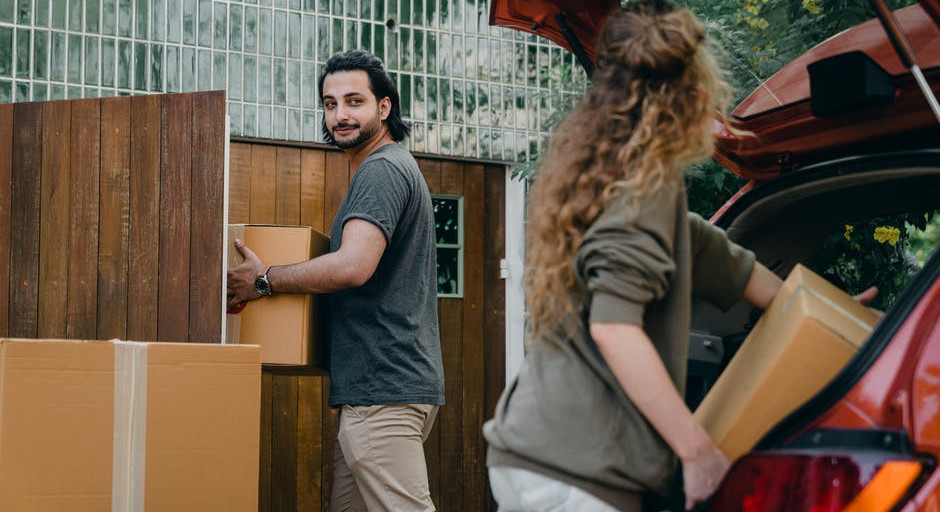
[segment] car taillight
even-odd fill
[[[925,470],[925,462],[910,458],[874,453],[844,454],[816,454],[781,452],[753,452],[735,463],[707,509],[716,512],[887,512],[896,506],[901,498],[905,496]]]

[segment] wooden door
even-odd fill
[[[504,288],[498,272],[504,246],[504,165],[421,157],[417,160],[432,193],[464,197],[465,290],[461,298],[439,298],[439,314],[445,370],[447,404],[442,408],[426,446],[432,497],[439,510],[454,511],[495,510],[488,492],[485,468],[485,448],[481,432],[483,420],[490,417],[504,382]],[[286,375],[265,371],[263,375],[262,427],[261,511],[324,511],[328,509],[337,414],[327,406],[329,377],[318,375]],[[351,173],[343,153],[323,146],[241,140],[231,143],[229,223],[305,224],[327,232],[350,181]]]

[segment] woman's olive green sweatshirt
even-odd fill
[[[579,288],[571,293],[575,312],[559,320],[550,333],[534,340],[516,379],[508,385],[497,405],[495,416],[483,426],[489,446],[487,465],[525,468],[574,485],[616,506],[635,502],[637,493],[666,493],[677,464],[673,453],[627,396],[588,333],[589,322],[640,324],[655,346],[677,389],[684,391],[692,297],[701,298],[725,310],[741,298],[754,264],[754,254],[728,241],[723,231],[687,210],[683,187],[665,188],[637,202],[622,194],[612,200],[586,233],[573,262]]]

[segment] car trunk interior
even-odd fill
[[[935,215],[940,208],[940,150],[923,151],[850,158],[818,165],[785,175],[755,188],[730,208],[716,223],[727,231],[729,238],[754,252],[759,260],[784,279],[797,262],[808,266],[826,239],[836,233],[842,233],[846,226],[865,219],[911,213]],[[701,301],[694,301],[689,354],[689,376],[686,391],[687,403],[694,408],[726,365],[761,313],[742,301],[725,312]]]

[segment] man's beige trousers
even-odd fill
[[[423,444],[433,425],[439,406],[424,404],[402,404],[404,405],[342,406],[338,433],[334,453],[334,478],[330,512],[431,512],[435,510],[430,495]]]

